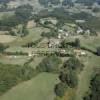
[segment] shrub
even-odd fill
[[[59,71],[59,64],[61,63],[61,59],[58,57],[54,55],[50,56],[48,56],[42,60],[42,62],[38,65],[37,69],[40,71],[49,72],[54,72]]]
[[[68,87],[66,84],[61,82],[62,83],[58,83],[55,87],[55,91],[56,95],[60,97],[64,96],[65,93]]]
[[[7,91],[14,86],[23,81],[28,80],[32,78],[34,74],[34,72],[33,68],[32,68],[28,66],[26,66],[12,65],[8,64],[10,65],[6,64],[8,65],[4,64],[1,64],[0,62],[0,95]]]

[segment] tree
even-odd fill
[[[75,57],[70,57],[72,58],[68,58],[70,59],[66,61],[64,65],[64,68],[66,68],[70,70],[80,70],[85,66],[79,61],[80,60]]]
[[[48,56],[41,61],[43,62],[39,62],[41,63],[37,66],[37,70],[47,72],[54,72],[59,71],[59,64],[61,63],[61,59],[55,55],[51,55],[53,56]]]
[[[6,47],[2,44],[0,42],[0,53],[2,53],[5,49]]]
[[[64,39],[61,43],[61,48],[67,48],[68,46],[66,39],[65,41]]]
[[[100,46],[99,48],[98,46],[97,51],[98,56],[100,56]]]
[[[60,2],[60,0],[39,0],[39,2],[40,4],[45,6],[46,7],[47,7],[49,3],[56,5],[58,5]]]
[[[60,97],[64,96],[65,93],[68,87],[66,84],[61,82],[62,83],[58,83],[55,87],[55,91],[56,95]]]
[[[63,0],[62,5],[67,6],[73,6],[75,4],[71,1],[73,0]]]
[[[62,82],[67,84],[69,87],[73,88],[77,86],[78,82],[78,78],[75,71],[69,71],[65,73],[63,71],[60,75],[59,78]]]
[[[49,0],[39,0],[39,2],[41,5],[48,6]]]
[[[95,0],[76,0],[76,3],[80,3],[85,5],[86,6],[91,6],[97,1]]]
[[[75,40],[75,43],[74,44],[76,48],[80,48],[80,41],[77,37]]]
[[[32,15],[33,7],[32,9],[32,5],[31,7],[28,3],[27,5],[22,5],[17,8],[16,7],[15,14],[18,20],[22,22],[26,22]]]
[[[28,33],[29,35],[29,31],[26,29],[26,25],[23,25],[22,30],[21,37],[22,35],[22,37],[27,35]]]
[[[60,2],[60,0],[50,0],[51,4],[58,5]]]
[[[84,97],[84,100],[99,100],[100,98],[100,73],[98,73],[92,78],[91,83],[91,87],[90,85],[91,92],[88,96]]]

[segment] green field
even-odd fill
[[[2,56],[4,55],[0,56],[0,63],[8,64],[12,64],[17,65],[15,64],[19,65],[23,65],[26,61],[27,62],[28,59],[29,61],[29,57],[27,56],[12,56],[14,55],[10,56]]]
[[[17,39],[9,44],[11,46],[19,46],[24,45],[30,42],[33,42],[41,38],[41,33],[44,31],[49,31],[49,29],[41,27],[36,27],[32,29],[29,29],[29,34],[26,36],[22,38],[21,37],[17,37]]]
[[[34,78],[28,81],[18,85],[17,86],[13,88],[5,94],[4,95],[0,97],[0,100],[54,100],[55,95],[54,94],[54,87],[56,83],[58,83],[59,80],[57,79],[58,77],[58,75],[54,74],[46,73],[42,73],[40,74]]]

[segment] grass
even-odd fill
[[[89,90],[90,85],[90,81],[93,75],[94,75],[94,71],[96,71],[94,69],[98,68],[100,64],[100,57],[93,54],[89,53],[89,56],[86,58],[87,57],[80,59],[84,61],[85,66],[83,70],[79,75],[79,80],[77,94],[76,100],[82,100],[82,96],[83,98]]]
[[[44,52],[42,53],[49,52],[54,52],[60,49],[54,48],[29,48],[25,47],[13,46],[15,47],[10,47],[5,50],[7,52],[19,52],[30,53],[31,52],[35,53],[42,52],[40,53]]]
[[[8,45],[12,46],[19,46],[24,45],[30,42],[33,42],[41,38],[41,33],[44,31],[50,31],[46,28],[40,27],[36,27],[32,29],[29,29],[29,34],[27,36],[23,37],[24,38],[19,37],[13,42]]]
[[[30,58],[27,56],[16,56],[16,59],[15,56],[6,56],[2,55],[4,56],[0,56],[0,63],[8,64],[12,64],[17,65],[15,64],[19,65],[23,65],[26,61],[27,63],[27,60]]]
[[[1,97],[0,96],[0,100],[54,100],[55,95],[54,94],[54,87],[57,82],[58,84],[58,75],[54,74],[46,73],[42,73],[40,74],[34,78],[29,81],[23,83],[18,85],[17,86],[13,88]]]
[[[0,43],[9,43],[15,40],[16,38],[16,36],[4,35],[0,35]]]
[[[98,37],[90,37],[86,39],[81,39],[82,46],[87,48],[95,52],[97,47],[99,47],[100,45],[100,36],[96,36]]]

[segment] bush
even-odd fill
[[[65,93],[68,87],[66,84],[61,82],[62,83],[58,83],[55,87],[55,91],[56,95],[60,97],[64,96]]]
[[[48,56],[42,60],[42,61],[37,67],[37,68],[39,71],[50,72],[55,72],[59,71],[59,64],[61,63],[61,59],[54,55],[52,56]]]
[[[64,68],[68,68],[70,70],[80,70],[85,66],[75,57],[71,57],[70,59],[65,62],[64,67]]]
[[[59,77],[59,79],[62,80],[60,81],[64,83],[71,88],[73,88],[77,86],[78,82],[78,78],[75,71],[67,71],[69,72],[64,73],[66,72],[62,72]]]
[[[32,68],[28,66],[23,66],[15,65],[11,65],[1,64],[0,62],[0,96],[2,94],[14,86],[23,81],[28,80],[32,78],[34,74],[34,72],[33,68]]]
[[[0,43],[0,53],[4,53],[3,52],[7,47],[8,46],[4,46],[4,45]]]
[[[91,88],[91,93],[85,97],[84,96],[84,100],[99,100],[100,98],[100,73],[98,73],[92,78],[91,83],[90,90]]]
[[[49,38],[53,37],[57,37],[58,36],[58,32],[55,30],[53,29],[49,32],[42,32],[41,36]]]
[[[98,56],[100,56],[100,46],[99,48],[98,46],[97,51]]]

